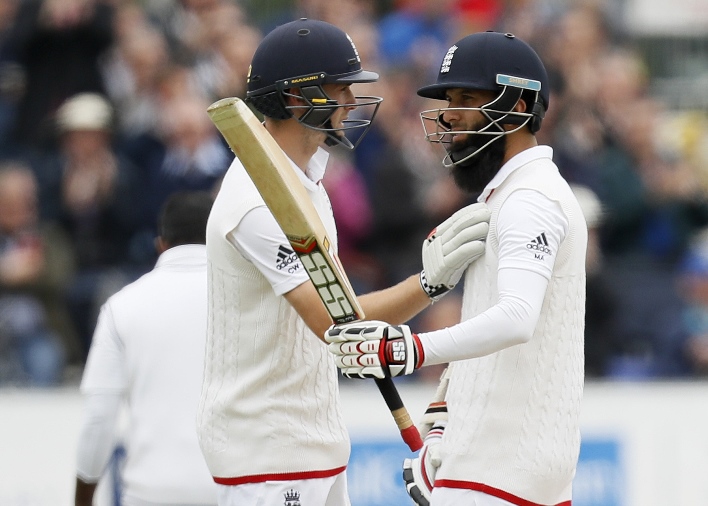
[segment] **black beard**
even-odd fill
[[[501,136],[484,149],[464,162],[456,164],[451,167],[451,172],[457,186],[464,191],[478,196],[497,173],[503,164],[506,150],[506,136]],[[489,136],[469,134],[463,142],[453,145],[449,152],[452,161],[459,160],[476,150],[490,140]]]

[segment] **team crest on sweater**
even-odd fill
[[[284,506],[301,506],[300,499],[300,493],[292,489],[284,494],[285,501],[284,502]]]

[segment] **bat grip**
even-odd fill
[[[423,441],[408,412],[404,405],[392,379],[388,378],[385,379],[374,379],[379,390],[394,418],[404,441],[413,452],[418,451],[423,445]]]

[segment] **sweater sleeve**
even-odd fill
[[[85,395],[84,415],[79,435],[79,440],[77,452],[76,476],[86,483],[97,483],[109,460],[115,444],[114,433],[120,407],[121,399],[121,393],[102,393]]]
[[[419,335],[425,354],[424,366],[432,365],[484,356],[518,344],[526,343],[531,337],[541,312],[548,281],[544,276],[535,272],[516,268],[500,269],[498,276],[499,298],[498,303],[475,317],[448,328],[426,333]]]

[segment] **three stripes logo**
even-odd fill
[[[280,244],[278,251],[275,265],[278,270],[282,270],[287,268],[289,273],[292,273],[298,270],[300,267],[297,254],[292,250]]]
[[[548,242],[544,232],[538,236],[530,241],[525,247],[530,250],[545,254],[552,254],[551,250],[548,246]]]

